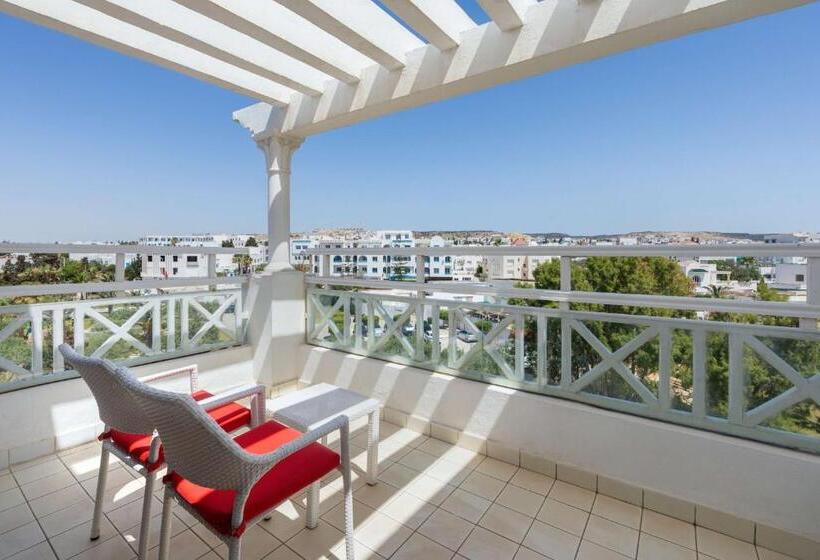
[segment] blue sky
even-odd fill
[[[677,40],[308,138],[295,157],[293,169],[293,228],[299,230],[327,226],[395,227],[417,229],[489,229],[597,234],[646,229],[744,231],[820,230],[820,3]],[[0,15],[0,240],[33,241],[134,238],[148,232],[265,231],[265,177],[262,156],[230,113],[250,103],[250,99],[46,29]]]

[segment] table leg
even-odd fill
[[[318,523],[320,505],[319,500],[320,497],[321,483],[317,481],[313,483],[308,487],[306,501],[307,508],[306,515],[306,527],[309,529],[313,529],[317,527]]]
[[[379,416],[379,410],[377,409],[369,414],[368,427],[367,458],[367,484],[373,485],[377,484],[378,470],[379,428],[380,421]]]

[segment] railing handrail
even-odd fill
[[[409,248],[403,247],[345,247],[339,248],[317,247],[301,251],[300,254],[317,255],[346,255],[435,256],[556,256],[579,257],[604,256],[617,257],[663,256],[678,257],[745,257],[790,256],[820,257],[820,243],[740,243],[711,245],[705,244],[632,245],[628,246],[570,246],[562,245],[506,246],[457,245],[441,247],[419,246]]]
[[[193,254],[249,254],[249,247],[214,247],[181,245],[171,246],[149,245],[106,244],[69,244],[47,243],[0,243],[0,254],[9,253],[26,253],[59,254],[67,253],[82,254],[133,254],[170,255]]]
[[[507,288],[469,282],[435,282],[423,283],[307,275],[305,279],[307,284],[355,287],[375,289],[393,289],[417,292],[439,292],[476,295],[487,295],[508,298],[551,301],[562,303],[580,303],[715,312],[743,313],[813,319],[820,318],[820,306],[799,302],[750,301],[700,297],[653,295],[551,290],[532,288]]]
[[[0,286],[0,297],[19,297],[84,293],[93,293],[186,287],[218,285],[237,285],[246,283],[250,279],[248,275],[213,277],[208,276],[200,277],[123,281],[80,283],[38,284],[23,284],[8,286]]]

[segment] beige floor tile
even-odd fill
[[[790,556],[780,553],[758,546],[756,548],[758,555],[759,560],[797,560]]]
[[[455,487],[432,477],[421,474],[405,487],[407,492],[421,499],[437,506],[441,504],[455,489]]]
[[[35,519],[28,504],[23,503],[0,512],[0,535],[34,521]]]
[[[143,499],[141,498],[121,506],[106,513],[106,515],[118,531],[123,532],[131,528],[140,522],[142,517],[143,503]],[[154,496],[152,499],[152,517],[162,512],[162,505],[160,500]]]
[[[497,503],[531,517],[535,517],[544,502],[544,496],[527,490],[511,484],[508,484],[501,493],[496,500]]]
[[[74,485],[77,481],[69,471],[63,468],[63,471],[59,472],[36,481],[21,485],[20,488],[27,500],[31,501],[35,499],[52,493],[58,490]]]
[[[70,560],[129,560],[136,558],[136,554],[119,534],[90,549],[85,551],[74,557]]]
[[[458,552],[462,556],[470,560],[509,560],[513,558],[518,548],[517,544],[494,533],[486,530],[480,527],[476,527],[463,544]]]
[[[398,463],[420,472],[425,470],[433,465],[437,460],[437,458],[417,449],[413,449],[399,460]]]
[[[610,520],[635,529],[639,529],[641,524],[641,508],[633,505],[601,494],[597,494],[595,500],[592,510],[592,513]]]
[[[610,549],[630,558],[635,558],[637,551],[637,547],[639,535],[639,531],[592,514],[589,519],[583,538]]]
[[[446,511],[439,509],[431,515],[425,523],[419,528],[418,532],[438,543],[454,551],[458,550],[473,529],[474,525]]]
[[[541,495],[546,496],[554,483],[554,479],[540,473],[521,468],[515,474],[511,479],[510,483],[519,487]]]
[[[342,503],[335,506],[328,511],[321,515],[321,518],[339,530],[344,532],[345,528],[345,515],[344,504]],[[355,528],[359,528],[374,514],[376,510],[360,502],[354,500],[353,505],[353,523]]]
[[[456,486],[462,483],[472,471],[471,468],[446,459],[439,459],[424,471],[425,474],[448,483],[452,485]]]
[[[100,526],[100,536],[98,540],[91,541],[89,537],[90,533],[91,521],[81,524],[50,539],[53,548],[58,557],[63,560],[95,547],[106,541],[117,534],[115,529],[108,520],[103,517]]]
[[[45,540],[45,537],[36,521],[33,521],[29,523],[0,535],[0,559],[5,559],[20,552],[30,548]]]
[[[580,544],[576,560],[628,560],[629,558],[618,553],[608,548],[599,545],[590,541],[582,540],[581,544]],[[658,560],[667,560],[658,558]]]
[[[0,476],[0,492],[4,492],[11,489],[18,487],[17,482],[11,474],[4,474]]]
[[[289,500],[278,506],[271,514],[271,519],[268,521],[260,521],[258,525],[272,534],[281,541],[287,541],[299,532],[305,527],[306,513],[304,509],[299,506],[293,501]]]
[[[641,533],[639,541],[637,560],[696,560],[696,555],[695,551],[659,538],[647,533]]]
[[[387,515],[393,519],[415,530],[436,510],[435,506],[409,493],[400,493],[378,510]]]
[[[153,548],[159,544],[159,540],[161,528],[161,512],[154,511],[155,515],[151,518],[148,536],[149,540],[148,549]],[[138,521],[135,525],[121,532],[122,535],[132,548],[137,552],[139,545],[139,536],[142,524]],[[188,529],[188,526],[180,521],[176,518],[172,516],[171,531],[171,535],[174,536]]]
[[[580,542],[580,538],[562,530],[535,520],[523,542],[524,546],[548,557],[552,560],[573,560],[577,551]]]
[[[433,438],[431,438],[418,446],[419,450],[439,458],[455,448],[455,446]]]
[[[90,521],[92,518],[94,505],[90,498],[78,502],[68,507],[45,516],[41,516],[39,519],[41,526],[47,537],[51,538],[80,524]]]
[[[541,554],[522,546],[516,553],[514,560],[551,560]]]
[[[10,466],[10,470],[15,473],[24,470],[28,469],[36,465],[49,461],[53,458],[53,454],[48,454],[30,460],[18,463],[13,464]]]
[[[520,513],[500,505],[496,503],[491,506],[479,522],[479,525],[498,534],[518,543],[521,543],[532,523],[533,518]]]
[[[379,480],[380,480],[397,488],[403,489],[418,476],[421,474],[419,472],[399,463],[397,463],[390,466],[390,467],[379,474]]]
[[[490,506],[492,502],[473,493],[458,488],[441,504],[441,508],[462,518],[472,523],[477,523]]]
[[[407,539],[412,534],[412,530],[393,519],[381,513],[375,511],[355,528],[355,539],[385,558],[391,556]]]
[[[585,511],[552,499],[547,498],[537,515],[538,520],[573,534],[579,537],[583,535],[589,515],[590,514]]]
[[[50,459],[23,470],[15,470],[14,477],[20,486],[68,471],[68,470],[55,455]]]
[[[266,560],[302,560],[301,557],[292,550],[285,545],[282,545],[270,554],[263,559]],[[211,560],[204,556],[201,560]]]
[[[553,499],[590,512],[595,499],[595,493],[587,489],[576,486],[563,481],[556,481],[552,487],[550,492],[549,497]]]
[[[207,546],[192,530],[188,529],[170,538],[170,557],[174,560],[193,560],[198,559],[209,551]],[[157,546],[148,551],[148,560],[157,560],[159,551],[159,547]]]
[[[416,532],[400,547],[391,560],[449,560],[455,554],[450,550]]]
[[[0,492],[0,512],[20,505],[26,502],[26,500],[23,494],[19,488],[16,487]]]
[[[355,499],[375,509],[379,509],[403,492],[394,486],[382,483],[373,486],[365,485],[355,490],[353,495]]]
[[[196,560],[224,560],[217,553],[212,550],[207,553],[203,556],[201,556]],[[296,556],[297,560],[299,560],[297,554]],[[270,558],[270,555],[267,557],[266,558]]]
[[[354,556],[356,560],[380,560],[384,558],[374,551],[368,548],[363,544],[357,540],[354,540]],[[327,558],[342,560],[347,560],[346,545],[344,540],[330,550]]]
[[[257,525],[251,527],[243,534],[242,541],[242,560],[260,560],[267,556],[282,544],[279,540]],[[228,549],[225,544],[221,544],[214,550],[222,557],[227,558],[228,554]]]
[[[694,550],[696,546],[695,533],[695,526],[689,523],[647,509],[643,509],[643,513],[641,531],[674,543]]]
[[[306,560],[317,560],[333,558],[330,551],[340,544],[344,543],[344,534],[326,522],[320,520],[319,523],[315,529],[304,529],[299,533],[287,542],[288,547],[292,549]]]
[[[504,462],[494,458],[486,457],[475,469],[477,472],[488,475],[501,480],[508,482],[518,469],[518,467],[509,463]]]
[[[57,560],[50,545],[48,542],[44,541],[39,544],[27,549],[12,556],[11,556],[9,560]]]
[[[489,500],[494,501],[505,487],[505,483],[501,480],[479,472],[473,471],[460,486],[460,488]]]
[[[29,504],[36,517],[43,517],[60,510],[65,509],[81,502],[92,499],[78,483],[73,485],[29,502]]]
[[[719,560],[755,560],[757,556],[754,545],[710,530],[702,527],[697,527],[696,530],[698,552],[705,554]]]
[[[222,545],[222,540],[210,529],[201,523],[199,523],[189,528],[209,547],[216,549]]]

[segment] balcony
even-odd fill
[[[410,247],[409,234],[398,243],[328,242],[291,260],[291,162],[294,154],[310,136],[415,107],[809,3],[805,0],[713,0],[665,2],[635,0],[477,0],[487,22],[478,24],[453,0],[227,2],[223,0],[0,0],[0,10],[250,97],[255,103],[233,114],[265,156],[268,264],[256,274],[219,275],[216,257],[244,256],[245,250],[217,247],[0,245],[0,255],[110,254],[113,278],[75,283],[17,282],[0,288],[0,558],[131,558],[135,556],[141,482],[118,463],[111,464],[102,539],[89,541],[88,528],[102,426],[90,390],[54,350],[65,341],[83,353],[130,366],[139,377],[195,362],[201,386],[212,392],[249,382],[262,383],[272,396],[324,381],[379,399],[382,405],[379,484],[370,487],[363,480],[365,433],[354,425],[357,558],[505,560],[819,560],[820,551],[820,247],[786,242],[773,244],[564,247]],[[805,288],[805,302],[669,294],[663,280],[650,290],[590,289],[574,271],[595,259],[658,259],[641,265],[677,268],[675,259],[705,257],[805,257],[807,275],[788,283]],[[249,534],[244,553],[247,558],[309,559],[341,557],[340,482],[330,477],[323,486],[319,527],[305,529],[305,495],[297,495]],[[178,509],[173,558],[221,558],[227,553],[201,525]],[[424,276],[436,257],[462,258],[471,266],[456,284]],[[158,256],[157,278],[126,278],[127,260],[134,255]],[[511,282],[521,261],[528,263],[520,279],[533,280],[538,262],[556,272],[549,282],[523,287]],[[173,267],[175,255],[205,255],[205,277],[188,266]],[[507,281],[470,281],[487,258]],[[358,256],[382,255],[376,274],[391,280],[369,279]],[[164,388],[186,390],[169,379]]]
[[[19,285],[0,288],[0,295],[19,299],[0,308],[2,348],[19,350],[2,358],[5,374],[0,401],[4,419],[15,419],[20,429],[2,431],[4,471],[0,519],[10,519],[0,538],[23,551],[52,550],[61,558],[94,554],[132,555],[136,549],[140,481],[114,464],[104,541],[98,551],[86,538],[100,427],[91,395],[73,372],[66,371],[53,349],[65,340],[89,354],[118,360],[145,374],[190,362],[198,363],[202,384],[213,391],[257,379],[269,385],[272,395],[316,382],[331,382],[378,398],[384,403],[379,486],[363,485],[365,433],[360,425],[355,432],[357,535],[362,557],[415,558],[425,556],[587,558],[752,558],[813,558],[818,498],[813,484],[819,469],[820,432],[788,413],[796,403],[815,416],[820,312],[814,304],[574,291],[571,266],[591,257],[688,256],[702,247],[545,248],[479,247],[413,248],[407,254],[554,252],[561,269],[560,291],[481,283],[365,280],[358,277],[304,275],[286,271],[244,276],[102,282],[94,285]],[[303,495],[282,505],[276,517],[256,530],[249,547],[295,558],[334,557],[341,549],[339,485],[329,480],[319,529],[305,530]],[[225,552],[180,511],[174,544],[194,557]],[[814,264],[820,254],[816,246],[709,246],[709,254],[806,256]],[[109,247],[120,267],[134,251],[169,252],[170,247]],[[781,387],[764,401],[748,381]],[[30,295],[51,294],[62,302],[20,303]],[[621,337],[621,346],[611,347],[612,324]],[[37,251],[65,252],[64,246],[37,246]],[[3,246],[3,252],[22,252],[31,246]],[[313,249],[320,258],[343,249]],[[778,326],[759,317],[780,318]]]

